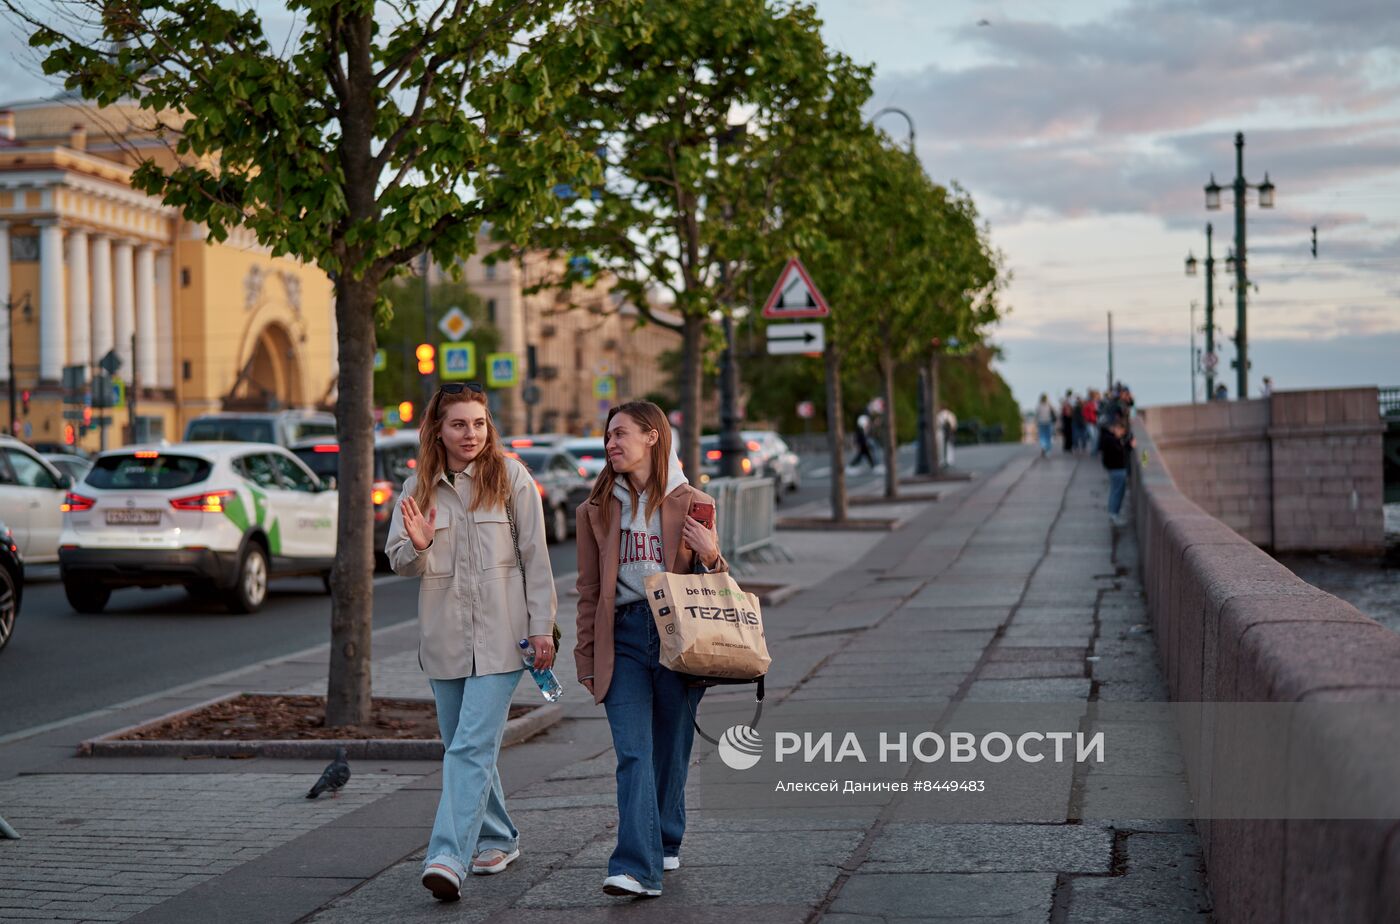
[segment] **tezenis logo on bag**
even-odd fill
[[[682,609],[693,618],[728,622],[741,625],[756,626],[760,624],[760,620],[756,612],[729,607],[686,606]]]

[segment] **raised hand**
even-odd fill
[[[405,529],[416,550],[420,552],[426,550],[432,543],[435,528],[436,506],[430,507],[425,518],[412,495],[406,495],[401,502],[401,510]]]

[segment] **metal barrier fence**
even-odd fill
[[[1381,415],[1385,417],[1400,416],[1400,387],[1383,387],[1378,389],[1378,397]]]
[[[791,561],[790,556],[776,542],[776,482],[771,478],[745,477],[712,479],[704,489],[716,499],[716,513],[721,552],[736,570],[744,571],[746,559],[772,557]]]

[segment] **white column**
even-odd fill
[[[122,361],[117,375],[129,382],[132,374],[131,349],[135,321],[133,265],[133,246],[130,241],[118,240],[113,244],[114,284],[114,347]]]
[[[99,361],[114,347],[113,318],[113,283],[111,242],[109,237],[94,234],[91,246],[91,279],[92,323],[91,350],[94,361]]]
[[[60,382],[65,357],[66,327],[63,268],[63,230],[57,219],[38,223],[41,229],[40,236],[40,380],[47,382]]]
[[[91,343],[89,250],[88,233],[84,230],[76,229],[70,231],[68,239],[69,299],[69,363],[90,366],[92,362]]]
[[[11,312],[5,309],[12,297],[10,271],[10,260],[11,254],[8,222],[0,221],[0,379],[8,380],[9,372],[9,328]]]
[[[135,273],[137,361],[138,381],[141,387],[155,387],[157,380],[155,282],[154,253],[152,246],[144,244],[136,248]]]
[[[173,310],[173,275],[172,252],[166,248],[156,252],[155,261],[156,308],[158,330],[157,337],[157,373],[156,384],[162,388],[173,388],[175,380],[174,366],[175,362]]]

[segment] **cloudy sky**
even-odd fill
[[[1204,279],[1184,277],[1183,261],[1189,251],[1203,258],[1205,222],[1215,223],[1219,349],[1232,396],[1236,304],[1222,261],[1233,237],[1231,195],[1220,212],[1206,212],[1202,188],[1212,174],[1224,185],[1234,176],[1233,133],[1246,132],[1246,177],[1257,184],[1267,171],[1277,186],[1277,208],[1262,212],[1251,193],[1249,210],[1250,304],[1251,390],[1268,374],[1279,387],[1400,383],[1400,135],[1400,19],[1391,0],[818,0],[829,44],[878,69],[870,113],[888,105],[906,109],[916,122],[918,151],[931,177],[958,181],[973,193],[1014,276],[1005,300],[1010,312],[993,337],[1006,353],[1000,368],[1025,407],[1041,392],[1102,385],[1107,373],[1107,312],[1114,313],[1115,371],[1148,404],[1190,401],[1190,304],[1203,322]],[[0,96],[12,99],[44,95],[49,88],[19,34],[0,32]],[[907,128],[895,115],[878,123],[902,141]],[[1319,228],[1319,257],[1310,257],[1309,228]],[[280,4],[258,2],[275,19]]]
[[[1000,368],[1024,406],[1043,392],[1102,385],[1107,373],[1107,312],[1113,312],[1116,375],[1132,384],[1143,404],[1190,401],[1190,305],[1198,302],[1196,324],[1203,324],[1204,276],[1187,279],[1182,262],[1189,251],[1203,258],[1207,220],[1215,225],[1217,328],[1229,339],[1236,331],[1233,279],[1224,275],[1223,259],[1234,235],[1232,196],[1226,192],[1220,212],[1206,212],[1202,188],[1212,173],[1223,186],[1234,178],[1234,132],[1246,133],[1245,178],[1258,184],[1266,171],[1277,186],[1277,208],[1262,212],[1251,192],[1248,211],[1250,295],[1251,390],[1268,374],[1280,388],[1354,384],[1400,384],[1400,18],[1393,0],[1025,0],[817,0],[829,44],[878,69],[870,112],[889,105],[906,109],[916,123],[918,151],[930,176],[966,185],[978,202],[1015,277],[1006,300],[1011,310],[994,337],[1006,352]],[[1226,339],[1218,348],[1234,395],[1233,345]],[[884,116],[878,124],[899,139],[908,131],[898,116]],[[1313,260],[1308,241],[1313,224],[1319,228],[1319,256]]]

